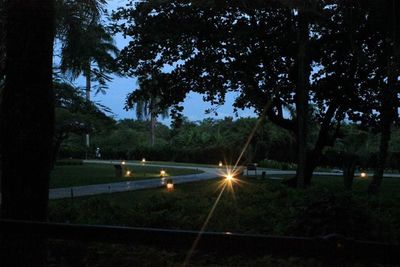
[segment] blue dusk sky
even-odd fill
[[[135,111],[133,110],[126,111],[124,108],[125,99],[128,93],[133,91],[137,86],[136,78],[121,77],[115,76],[114,77],[113,81],[108,84],[109,89],[107,91],[104,95],[100,93],[96,95],[92,94],[92,99],[97,102],[110,108],[114,114],[115,119],[135,118]],[[183,114],[191,120],[195,121],[210,117],[215,118],[223,118],[227,116],[235,117],[232,105],[236,95],[232,93],[226,95],[226,103],[217,109],[218,116],[211,114],[205,114],[206,110],[212,107],[210,103],[203,102],[202,95],[195,93],[189,93],[183,104],[184,108]],[[116,8],[124,5],[128,1],[124,0],[109,1],[107,9],[109,13]],[[120,34],[114,37],[116,45],[121,50],[130,40],[124,39]],[[249,109],[238,111],[239,117],[252,117],[256,116],[253,110]],[[78,86],[84,87],[85,80],[82,77],[73,82]],[[163,121],[166,125],[170,123],[170,119],[166,119]]]

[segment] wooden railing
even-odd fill
[[[136,245],[146,245],[163,248],[170,248],[189,249],[197,237],[201,235],[200,240],[195,249],[203,253],[211,251],[220,255],[264,255],[310,257],[328,260],[343,260],[347,261],[385,263],[396,264],[400,263],[400,245],[386,243],[354,240],[333,234],[328,236],[311,238],[307,237],[295,237],[237,234],[226,232],[204,232],[147,228],[125,227],[67,224],[10,220],[0,220],[0,233],[11,233],[21,237],[28,237],[83,241],[96,241],[112,243],[124,243]]]

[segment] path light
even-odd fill
[[[122,161],[121,164],[124,165],[127,163],[124,161]]]
[[[126,176],[130,176],[131,175],[131,171],[129,170],[126,171]]]
[[[146,162],[146,159],[144,158],[143,157],[141,162],[144,163]]]
[[[222,161],[219,161],[219,165],[217,166],[222,167],[223,165]]]
[[[234,180],[234,176],[233,173],[229,172],[225,175],[225,179],[229,182],[232,182],[230,181]]]
[[[365,172],[361,172],[360,175],[360,177],[365,178],[367,177],[367,173]]]
[[[174,188],[173,180],[172,179],[168,179],[166,182],[167,191],[170,192],[172,192]]]
[[[160,176],[163,177],[166,175],[166,171],[165,170],[161,170],[160,172]]]

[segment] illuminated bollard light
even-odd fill
[[[168,179],[166,182],[166,187],[168,192],[172,192],[174,188],[173,180],[172,179]]]

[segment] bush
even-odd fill
[[[390,226],[386,224],[371,212],[365,201],[357,200],[351,192],[347,192],[335,193],[319,189],[311,192],[304,198],[302,203],[304,206],[298,209],[291,224],[288,228],[288,234],[298,236],[323,236],[334,233],[361,240],[369,240],[384,241],[390,239],[391,231]]]
[[[265,159],[259,162],[259,166],[265,168],[279,169],[284,170],[295,170],[297,167],[297,165],[293,163],[281,162],[276,161],[272,160]]]

